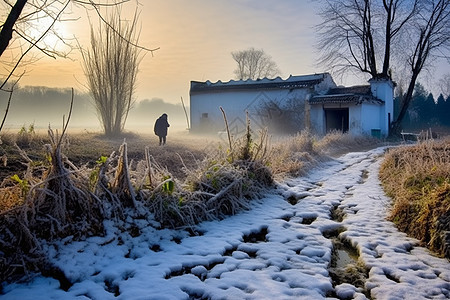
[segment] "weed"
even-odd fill
[[[20,147],[25,148],[30,147],[36,136],[35,128],[33,123],[31,123],[28,127],[28,128],[24,125],[21,127],[17,135],[16,142]]]
[[[20,179],[20,177],[16,174],[11,177],[11,179],[16,182],[17,182],[21,190],[21,195],[24,200],[27,196],[28,191],[29,193],[30,187],[28,181],[25,179]]]
[[[174,182],[171,177],[167,176],[166,176],[162,185],[162,191],[167,194],[170,195],[174,192],[174,188],[175,186]]]
[[[102,156],[96,161],[96,165],[90,173],[89,178],[89,190],[94,191],[97,185],[98,185],[98,181],[100,177],[100,171],[102,167],[106,164],[108,157],[104,156]]]

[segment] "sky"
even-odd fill
[[[254,199],[250,209],[220,221],[203,222],[194,228],[200,235],[191,235],[185,230],[158,229],[152,217],[127,218],[128,224],[105,223],[107,234],[71,242],[70,237],[44,246],[44,252],[48,253],[50,261],[61,269],[72,284],[66,292],[61,289],[57,279],[35,275],[31,281],[4,286],[2,300],[93,299],[161,300],[198,299],[356,299],[360,300],[375,299],[381,300],[402,299],[450,299],[450,264],[448,260],[434,256],[426,249],[419,246],[419,241],[397,230],[394,224],[386,220],[390,200],[383,191],[377,174],[386,148],[378,148],[367,152],[350,153],[316,167],[306,176],[279,182],[276,190],[269,191],[260,199]],[[356,266],[361,263],[369,269],[364,285],[370,292],[370,297],[354,282],[333,283],[330,273],[358,274]],[[332,219],[331,212],[336,207],[346,214],[343,219]],[[125,229],[129,226],[139,227],[140,235],[132,235]],[[332,249],[336,249],[339,259],[331,267]],[[346,241],[348,246],[343,250],[333,239]],[[297,203],[287,199],[298,199]]]
[[[326,72],[322,67],[315,65],[318,55],[315,45],[316,39],[314,27],[321,21],[316,13],[318,1],[308,0],[237,0],[221,1],[199,0],[150,0],[142,1],[130,0],[122,10],[123,16],[130,18],[136,7],[140,14],[140,20],[142,24],[139,44],[149,49],[160,48],[152,54],[147,53],[140,64],[136,94],[137,100],[158,98],[170,103],[181,103],[181,96],[189,106],[189,93],[190,81],[228,81],[233,79],[236,62],[232,59],[231,52],[250,48],[263,49],[277,64],[281,72],[281,77],[286,79],[290,75],[301,75]],[[21,81],[22,85],[58,87],[73,87],[80,90],[85,90],[85,79],[81,66],[81,60],[77,51],[73,51],[68,59],[54,59],[40,55],[41,59],[32,65],[27,66],[28,73]],[[75,35],[82,46],[86,48],[89,44],[90,36],[90,23],[85,10],[75,6],[70,6],[65,17],[77,20],[58,23],[58,34],[69,38]],[[333,77],[338,85],[366,84],[365,80],[351,77],[345,78]],[[433,68],[431,73],[442,74],[450,69],[448,64],[437,64],[437,71]],[[93,26],[98,25],[96,18],[91,18]],[[442,77],[436,76],[435,81]]]
[[[313,9],[313,2],[306,0],[287,0],[279,1],[263,0],[217,1],[195,0],[145,0],[138,5],[142,27],[139,44],[148,48],[160,48],[152,54],[148,53],[141,62],[138,77],[137,96],[138,100],[157,98],[173,103],[181,103],[181,96],[188,103],[190,81],[227,81],[233,78],[236,64],[232,58],[231,52],[252,47],[264,50],[277,64],[282,73],[281,77],[323,72],[314,65],[315,58],[313,26],[319,21]],[[43,57],[33,65],[27,67],[29,73],[21,80],[22,85],[40,85],[54,87],[72,87],[83,90],[85,81],[78,53],[74,50],[69,59]],[[70,38],[74,32],[83,47],[89,44],[89,23],[85,11],[72,7],[70,18],[81,17],[77,21],[61,23],[58,31]],[[126,5],[125,15],[136,8],[136,2],[132,1]]]

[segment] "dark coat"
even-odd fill
[[[154,127],[154,131],[157,136],[163,137],[167,136],[168,127],[170,126],[167,119],[167,115],[164,114],[156,120]]]

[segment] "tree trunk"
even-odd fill
[[[400,111],[398,116],[396,120],[392,123],[391,128],[391,135],[399,135],[401,130],[401,123],[408,109],[410,103],[412,99],[413,94],[417,78],[419,73],[414,73],[413,76],[410,81],[406,95],[403,98],[403,102],[401,105]]]
[[[5,22],[2,27],[2,29],[0,32],[0,58],[6,49],[7,48],[12,37],[13,28],[21,13],[24,7],[27,2],[27,0],[18,0],[12,8]]]
[[[392,1],[388,2],[390,3],[385,3],[385,9],[387,14],[386,19],[385,40],[385,50],[383,64],[382,75],[386,78],[390,77],[388,73],[389,72],[391,43],[391,31],[393,19],[392,18]]]

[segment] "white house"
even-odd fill
[[[263,127],[267,126],[267,118],[271,118],[266,113],[261,113],[261,108],[272,101],[283,102],[296,102],[303,111],[309,94],[324,93],[332,87],[336,86],[329,73],[316,74],[301,76],[291,76],[284,80],[279,77],[272,79],[244,80],[224,82],[219,81],[213,84],[209,81],[203,82],[191,81],[190,94],[190,108],[191,132],[198,133],[214,133],[225,130],[224,120],[219,107],[222,107],[226,113],[230,130],[234,133],[238,133],[245,130],[246,120],[246,112],[249,113],[252,128]],[[272,112],[273,115],[279,112]]]
[[[296,109],[302,117],[296,127],[301,128],[310,128],[314,133],[325,134],[331,130],[337,130],[348,131],[353,134],[364,134],[387,135],[391,116],[393,116],[393,85],[391,81],[370,81],[370,85],[343,88],[337,87],[329,73],[311,74],[313,75],[291,76],[284,80],[279,77],[272,79],[245,80],[212,83],[208,81],[204,82],[191,81],[190,94],[190,107],[191,133],[216,133],[225,130],[225,125],[220,106],[226,113],[229,128],[234,135],[244,131],[246,124],[246,113],[248,112],[252,129],[268,126],[268,120],[276,115],[276,120],[282,120],[284,111],[273,111],[261,110],[264,106],[274,101],[278,103],[294,103]]]
[[[388,135],[390,125],[393,115],[394,83],[390,80],[369,80],[370,85],[332,88],[322,95],[312,95],[308,101],[309,119],[310,129],[314,132],[321,134],[334,130],[338,130],[350,133],[356,135],[365,134],[379,137]]]

